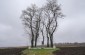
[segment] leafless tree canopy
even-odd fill
[[[40,8],[39,9],[36,5],[32,5],[32,6],[27,8],[27,9],[22,12],[22,20],[25,27],[25,29],[27,33],[27,35],[28,33],[31,40],[31,47],[36,47],[37,46],[37,42],[38,38],[40,35],[41,32],[43,39],[42,43],[44,44],[45,39],[44,41],[44,39],[47,38],[47,47],[53,47],[53,35],[57,27],[57,18],[62,18],[63,16],[61,10],[60,5],[58,5],[57,0],[47,0],[47,3],[44,5],[46,6],[44,6]]]

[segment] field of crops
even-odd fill
[[[21,55],[23,50],[27,48],[3,48],[5,49],[0,49],[0,55]]]
[[[85,55],[85,47],[61,47],[60,50],[56,51],[53,52],[54,55]]]

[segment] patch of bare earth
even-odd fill
[[[56,55],[85,55],[85,47],[61,47],[60,50],[54,51],[53,54]]]

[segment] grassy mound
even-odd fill
[[[52,52],[60,49],[58,48],[55,49],[51,48],[46,48],[42,49],[34,48],[32,49],[27,49],[23,51],[23,55],[53,55]]]

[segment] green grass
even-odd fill
[[[52,52],[60,49],[58,48],[55,49],[51,48],[49,49],[27,49],[23,51],[23,55],[53,55]]]

